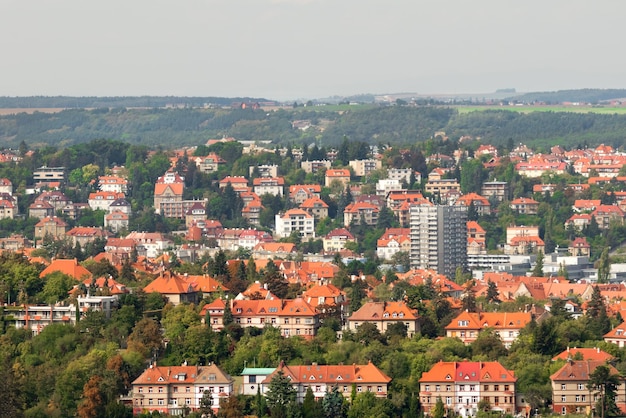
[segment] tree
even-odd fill
[[[317,402],[313,393],[311,386],[308,386],[305,395],[302,405],[302,410],[303,418],[324,418],[324,413],[321,403]]]
[[[611,324],[607,314],[605,303],[598,286],[594,286],[592,295],[587,306],[586,319],[588,324],[588,328],[594,335],[597,339],[601,339],[603,335],[610,330]]]
[[[85,383],[83,393],[83,400],[78,407],[77,411],[80,418],[95,418],[99,416],[102,405],[102,397],[99,386],[102,381],[101,377],[97,375],[94,375]]]
[[[291,381],[283,372],[280,368],[270,381],[266,395],[267,403],[270,410],[270,413],[273,418],[285,418],[289,415],[287,413],[291,403],[296,403],[296,391],[291,384]]]
[[[226,326],[232,324],[234,321],[232,313],[230,306],[230,302],[228,299],[223,303],[225,304],[223,316],[223,325]]]
[[[331,391],[327,391],[325,395],[322,400],[322,404],[324,416],[328,418],[342,418],[346,417],[346,412],[345,401],[343,395],[339,393],[337,385],[334,385]]]
[[[501,302],[499,298],[499,292],[496,283],[489,280],[488,283],[488,287],[486,295],[486,301],[489,303],[499,303]]]
[[[462,308],[468,312],[476,312],[477,306],[476,301],[475,288],[474,290],[475,283],[473,279],[468,281],[464,285],[464,291],[462,295]]]
[[[610,271],[609,248],[607,245],[603,250],[597,262],[598,275],[597,282],[599,284],[604,284],[609,282]]]
[[[601,417],[620,416],[620,411],[615,402],[616,398],[616,390],[620,383],[619,375],[611,372],[610,366],[600,365],[589,375],[589,381],[588,386],[589,390],[595,391],[600,395],[598,401],[596,408],[596,414],[599,411]]]
[[[432,410],[430,415],[434,418],[443,418],[445,414],[445,411],[444,404],[440,396],[438,396],[435,405]]]
[[[280,271],[277,267],[275,263],[270,259],[267,264],[264,270],[263,278],[263,282],[267,285],[267,289],[273,294],[279,298],[285,298],[289,290],[288,283],[285,279]]]
[[[534,267],[532,271],[532,275],[535,277],[543,277],[543,269],[544,255],[542,251],[540,250],[537,255],[536,262]]]
[[[213,398],[211,392],[208,390],[204,390],[202,397],[199,403],[199,408],[198,412],[201,414],[202,418],[210,418],[214,416],[213,411]]]
[[[244,406],[237,395],[231,394],[228,398],[222,399],[220,403],[220,408],[217,414],[218,418],[244,418],[243,409]],[[206,415],[202,415],[203,418]],[[207,415],[208,418],[211,415]]]

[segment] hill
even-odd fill
[[[507,98],[507,100],[526,103],[539,102],[543,102],[549,104],[557,104],[567,102],[573,102],[590,103],[594,104],[613,100],[626,98],[626,89],[578,89],[576,90],[561,90],[553,92],[534,92],[517,95]]]

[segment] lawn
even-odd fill
[[[529,105],[521,106],[509,106],[489,105],[487,106],[477,105],[475,106],[451,106],[459,111],[459,113],[467,113],[475,111],[492,110],[507,110],[525,113],[534,112],[563,112],[586,113],[611,114],[626,114],[626,106],[619,107],[589,106],[570,106],[558,105],[550,106],[546,105],[536,106]]]

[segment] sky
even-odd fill
[[[275,100],[309,99],[360,94],[416,93],[421,94],[461,94],[486,93],[509,87],[524,92],[584,88],[626,88],[626,56],[624,52],[626,1],[620,0],[255,0],[0,0],[0,96],[109,96],[170,95],[177,96],[260,97]]]

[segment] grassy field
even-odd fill
[[[467,113],[476,111],[491,110],[506,110],[524,113],[537,112],[562,112],[585,113],[612,114],[626,114],[626,106],[620,107],[587,106],[565,106],[561,105],[549,106],[502,106],[494,105],[492,106],[451,106],[459,111],[459,113]]]

